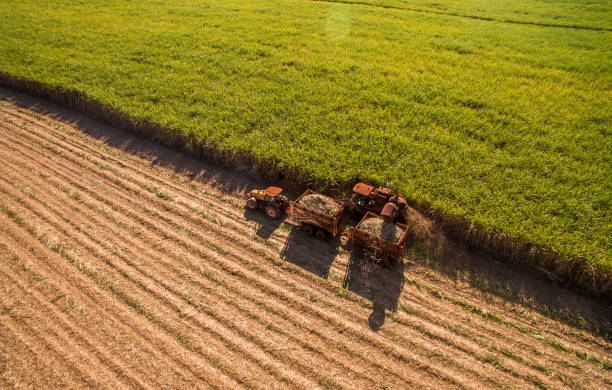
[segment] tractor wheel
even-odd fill
[[[256,198],[252,197],[248,199],[247,200],[247,207],[252,210],[256,210],[258,207],[258,203]]]
[[[280,218],[281,216],[281,210],[277,206],[271,205],[269,205],[265,207],[266,214],[269,218],[274,220]]]
[[[315,233],[315,237],[318,239],[322,240],[326,240],[328,238],[328,234],[325,230],[319,229],[317,229]]]
[[[301,229],[308,235],[313,235],[315,231],[315,227],[309,224],[302,224]]]

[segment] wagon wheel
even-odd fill
[[[315,229],[312,225],[304,223],[305,224],[302,224],[301,228],[305,233],[309,235],[313,235],[315,231]]]
[[[280,218],[281,216],[281,211],[279,207],[273,205],[269,205],[265,207],[266,214],[269,218],[274,220]]]
[[[315,233],[315,237],[318,239],[322,240],[326,240],[328,238],[328,234],[325,230],[319,229],[317,229]]]
[[[258,208],[258,204],[256,198],[252,197],[247,199],[247,207],[252,210],[256,210]]]

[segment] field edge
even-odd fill
[[[285,169],[279,168],[274,161],[260,159],[251,154],[229,150],[222,150],[207,142],[192,135],[182,134],[152,122],[136,118],[89,97],[85,93],[45,84],[38,81],[13,76],[4,72],[0,72],[0,86],[20,92],[80,112],[118,128],[151,138],[160,143],[213,163],[232,168],[248,167],[267,179],[275,181],[281,180],[286,188],[299,192],[313,187],[322,192],[333,195],[346,194],[350,189],[354,181],[360,181],[358,177],[345,181],[328,182]],[[502,232],[492,231],[467,219],[449,214],[430,205],[408,197],[407,201],[411,206],[435,220],[449,236],[468,245],[472,249],[481,251],[505,262],[526,266],[540,275],[558,284],[581,290],[592,295],[612,298],[612,272],[593,266],[584,258],[569,258],[561,256],[552,249],[511,237]]]

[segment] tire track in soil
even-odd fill
[[[298,269],[295,275],[287,275],[285,271],[287,271],[286,267],[274,270],[274,272],[267,272],[265,279],[259,278],[255,275],[252,275],[253,270],[258,271],[266,267],[270,261],[277,253],[271,250],[270,247],[254,240],[249,241],[242,236],[244,232],[248,232],[248,227],[246,228],[239,222],[243,217],[235,212],[236,210],[218,201],[216,207],[214,202],[215,198],[206,194],[202,195],[203,201],[189,191],[193,188],[172,183],[172,179],[176,177],[162,178],[160,174],[156,176],[147,173],[147,169],[157,173],[154,167],[147,166],[149,163],[142,163],[142,168],[144,173],[139,173],[138,168],[132,165],[134,160],[138,161],[137,157],[129,155],[125,158],[131,162],[128,164],[118,159],[110,160],[107,158],[104,163],[111,163],[116,170],[118,165],[126,176],[125,182],[114,191],[121,191],[128,194],[133,193],[138,187],[142,188],[148,181],[152,181],[165,190],[169,188],[173,190],[173,194],[176,198],[177,205],[168,206],[164,204],[153,195],[146,197],[142,201],[146,203],[138,205],[144,207],[144,211],[147,216],[147,221],[151,223],[156,221],[160,221],[166,224],[165,227],[169,232],[180,231],[181,227],[197,231],[201,228],[222,230],[224,234],[222,240],[219,240],[224,244],[228,244],[234,238],[236,238],[237,244],[223,246],[230,249],[229,254],[234,260],[226,260],[215,263],[217,273],[215,277],[221,274],[224,281],[229,279],[219,269],[229,265],[235,268],[243,265],[248,272],[236,273],[239,276],[230,280],[235,281],[246,281],[251,285],[256,286],[262,282],[266,282],[265,286],[266,288],[265,293],[258,302],[264,301],[266,296],[272,296],[282,302],[286,302],[294,298],[296,293],[304,292],[307,289],[301,289],[297,284],[304,281],[308,287],[317,292],[316,299],[327,298],[333,287],[327,282],[318,283],[315,277],[304,275],[304,271]],[[434,339],[441,337],[446,343],[450,338],[444,329],[444,318],[439,311],[435,310],[436,304],[441,304],[445,307],[453,308],[452,315],[456,315],[457,309],[451,304],[447,302],[437,302],[429,298],[427,302],[428,317],[424,318],[417,316],[411,317],[408,313],[400,312],[393,314],[388,321],[389,327],[385,326],[383,332],[389,330],[384,336],[393,337],[397,332],[414,325],[418,322],[422,324],[420,331],[421,336],[433,331]],[[359,335],[360,328],[355,321],[358,321],[362,313],[368,315],[363,304],[358,303],[357,310],[358,314],[354,315],[347,315],[347,310],[343,306],[343,302],[334,296],[332,299],[334,309],[330,312],[319,306],[312,304],[313,308],[303,310],[309,305],[308,300],[301,300],[298,305],[293,305],[296,311],[300,310],[306,313],[306,321],[313,313],[318,321],[323,321],[333,319],[335,314],[342,315],[337,320],[336,325],[342,325],[349,324],[355,326],[351,334],[357,341],[361,340],[372,344],[372,340],[363,334]],[[174,250],[178,250],[183,254],[191,254],[194,260],[198,255],[206,252],[211,257],[215,255],[214,247],[198,246],[193,242],[197,237],[207,238],[204,236],[195,234],[193,240],[191,237],[183,238],[180,236],[171,236],[175,239],[178,238],[180,242],[178,247],[166,250],[161,250],[157,248],[147,250],[145,240],[131,240],[129,244],[135,244],[139,251],[144,251],[149,255],[153,254],[157,256],[166,256]],[[194,204],[199,205],[205,204],[204,210],[213,210],[215,213],[220,212],[226,218],[231,231],[227,232],[228,229],[222,229],[211,224],[204,218],[199,217],[195,218],[190,217],[190,208]],[[155,269],[163,274],[164,278],[169,277],[174,284],[172,288],[176,291],[182,287],[178,282],[176,278],[178,274],[175,267],[171,267],[171,263],[167,262]],[[69,139],[64,138],[62,141],[67,143],[68,147],[72,148],[72,153],[80,149],[89,153],[93,152],[95,157],[101,158],[104,155],[95,153],[95,145],[90,145],[76,144],[77,140]],[[274,285],[269,282],[275,277],[281,276],[279,282],[290,289],[293,294],[282,294],[274,289]],[[462,325],[466,325],[468,329],[474,330],[474,325],[469,317],[469,313],[462,313],[460,309],[458,317],[463,319]],[[475,318],[483,324],[477,324],[477,330],[483,330],[487,332],[494,331],[494,327],[478,318]],[[473,353],[476,348],[481,348],[483,345],[474,345],[478,337],[467,340],[468,349],[466,353]],[[402,294],[402,302],[405,295],[412,299],[411,303],[417,304],[419,295],[423,295],[423,291],[415,290],[413,294]],[[506,339],[508,344],[515,342],[525,336],[515,331],[510,338]],[[285,321],[285,323],[291,326],[297,327],[297,322],[292,322],[288,321],[288,317],[283,317],[278,314],[274,314],[279,316],[274,319]],[[248,256],[255,258],[263,253],[267,258],[262,266],[260,261],[258,268],[258,263]],[[138,213],[138,208],[131,206],[127,208],[121,208],[114,210],[115,214],[122,210],[127,210],[131,213]],[[203,283],[203,278],[196,279],[194,274],[189,274],[193,279],[189,279],[189,283]],[[258,323],[260,323],[266,311],[255,311]],[[283,239],[284,231],[274,237],[274,243],[280,243]],[[345,258],[339,256],[340,261],[334,263],[333,267],[343,267]],[[545,357],[552,356],[554,352],[549,353],[550,347],[543,343],[547,351]],[[112,183],[113,179],[109,173],[102,179]],[[390,345],[383,343],[376,344],[376,348],[383,348],[380,350],[385,350],[385,346]],[[552,334],[560,339],[570,337],[565,335]],[[78,166],[80,161],[73,159],[70,164]],[[497,338],[505,335],[498,331],[498,334],[492,334]],[[247,249],[240,251],[238,247],[247,245]],[[121,227],[128,226],[128,222],[123,221]],[[90,163],[89,170],[100,169],[93,166],[93,168]],[[55,139],[61,138],[57,133],[51,132],[55,135]],[[325,341],[325,337],[320,337],[315,340]],[[230,301],[225,301],[229,309],[231,307]],[[97,191],[88,186],[87,191]],[[163,230],[159,229],[157,234],[164,234]],[[297,281],[292,282],[291,278],[296,276]],[[453,348],[462,348],[461,345],[454,345]],[[65,156],[60,156],[59,159],[71,158]],[[455,366],[454,370],[461,369],[461,366]],[[218,299],[220,295],[214,295],[214,299]],[[234,273],[230,271],[229,275],[233,277]],[[81,170],[81,175],[88,170]],[[605,374],[602,380],[606,383]],[[244,297],[244,295],[232,295],[234,296]],[[250,306],[247,310],[252,310],[254,309]],[[104,204],[102,200],[99,200],[100,204]],[[173,260],[177,260],[177,257],[172,257]],[[235,312],[237,315],[244,312]],[[424,283],[429,283],[432,281],[428,280]],[[521,318],[511,317],[516,320]],[[122,200],[129,203],[127,199]],[[73,133],[78,135],[78,131]],[[415,333],[411,333],[412,338]],[[512,382],[516,382],[516,377]],[[175,195],[178,192],[180,196]],[[569,339],[570,342],[575,340]],[[62,152],[67,153],[63,149]],[[311,312],[314,308],[315,312]],[[398,338],[402,339],[402,335]],[[41,146],[36,146],[37,149]],[[410,286],[411,290],[414,287]],[[61,130],[54,130],[59,132]],[[115,154],[113,152],[113,159]],[[101,173],[95,172],[99,175]],[[239,256],[246,256],[241,258]],[[196,263],[189,263],[193,265]],[[77,137],[71,134],[71,136]],[[522,362],[517,363],[524,364]],[[120,181],[119,179],[114,179]]]
[[[434,337],[431,339],[435,340],[439,338],[440,337]],[[512,373],[514,373],[514,371],[509,369],[510,370],[506,370]],[[481,360],[481,361],[485,359],[481,357],[481,358],[478,359]],[[536,373],[536,375],[539,373],[534,372],[535,375]],[[532,375],[534,374],[529,374]]]

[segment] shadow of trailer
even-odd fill
[[[394,263],[401,262],[405,249],[405,242],[407,238],[409,227],[400,223],[384,223],[383,217],[368,211],[361,221],[355,226],[350,229],[349,235],[354,245],[362,248],[363,253],[373,261]],[[381,235],[379,236],[363,228],[364,221],[375,218],[380,220],[382,228]],[[397,228],[401,229],[401,234],[398,239],[394,240],[389,239],[393,233],[385,230],[390,229],[396,230]],[[386,238],[380,237],[386,235]]]
[[[331,214],[326,214],[305,205],[302,201],[306,196],[313,195],[321,195],[310,189],[302,194],[295,202],[291,201],[288,210],[288,214],[295,223],[308,235],[314,235],[318,238],[324,240],[330,237],[336,237],[340,231],[341,217],[345,207],[345,203],[337,200],[333,200],[338,206],[336,210]]]

